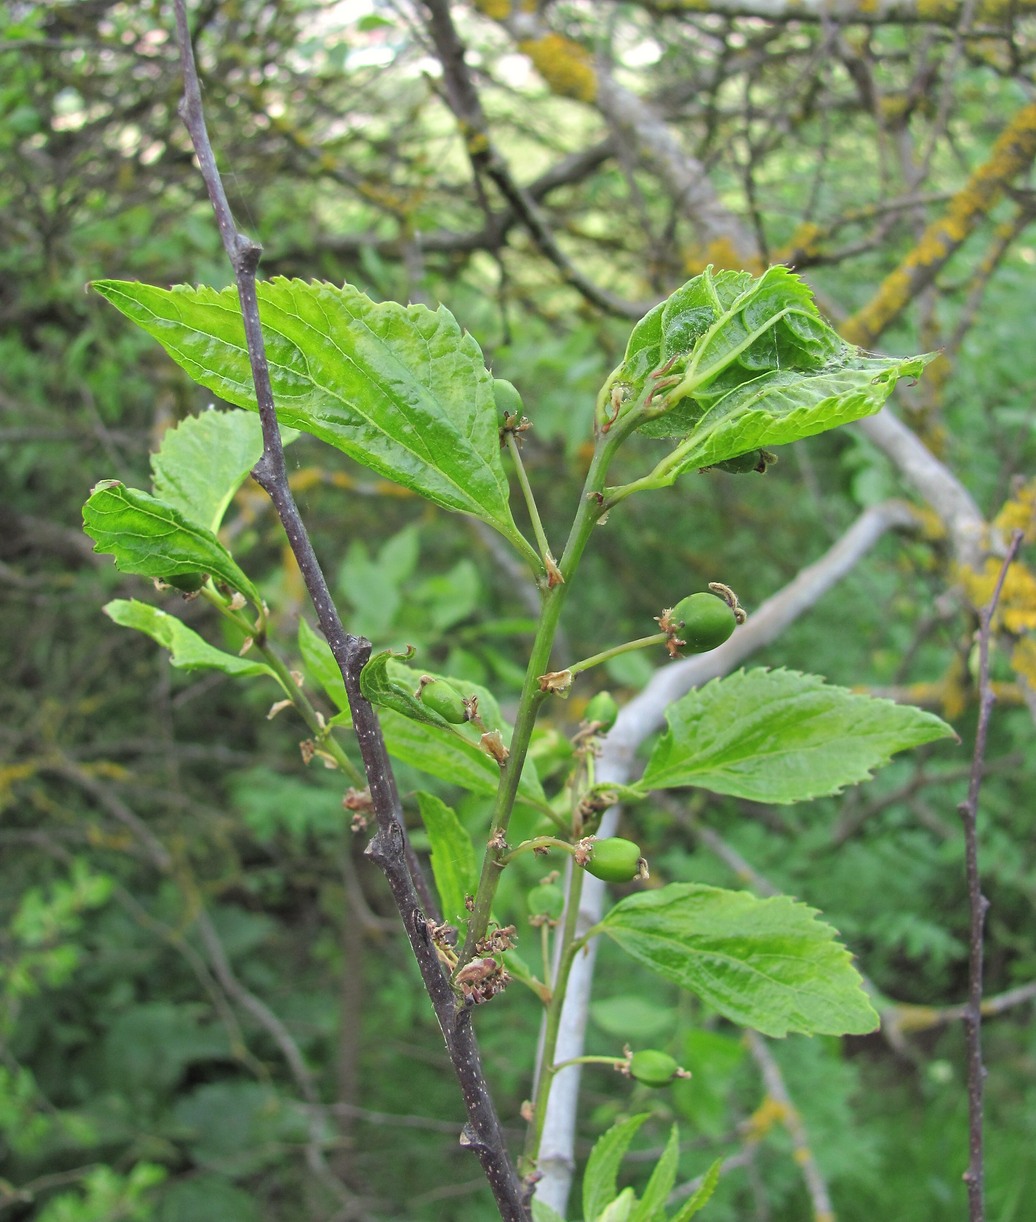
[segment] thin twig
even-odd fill
[[[801,1170],[811,1202],[813,1222],[834,1222],[835,1217],[827,1185],[814,1155],[804,1123],[790,1096],[781,1071],[764,1038],[755,1031],[749,1030],[745,1032],[745,1042],[762,1075],[769,1099],[779,1107],[780,1119],[793,1142],[793,1161]]]
[[[424,6],[428,14],[427,29],[442,67],[446,99],[466,137],[468,155],[476,172],[484,175],[492,181],[546,258],[560,271],[566,281],[588,301],[604,311],[624,318],[640,316],[641,306],[626,301],[596,284],[578,270],[561,248],[530,193],[516,181],[504,159],[490,142],[486,117],[470,74],[464,61],[465,49],[454,25],[448,0],[425,0]]]
[[[1024,533],[1017,529],[1010,539],[992,596],[980,614],[979,645],[979,713],[967,799],[958,807],[964,828],[966,880],[970,912],[968,1001],[964,1018],[966,1049],[969,1116],[969,1159],[964,1178],[967,1187],[970,1222],[984,1222],[983,1096],[985,1071],[981,1050],[983,946],[984,921],[990,903],[982,893],[978,856],[977,818],[979,797],[984,767],[988,728],[995,697],[990,680],[989,653],[993,619],[1008,571],[1022,543]]]
[[[234,269],[264,441],[264,453],[251,474],[273,500],[327,641],[345,682],[354,728],[379,828],[366,852],[386,876],[447,1046],[469,1117],[460,1140],[477,1154],[504,1222],[527,1222],[530,1214],[485,1080],[468,1010],[461,1009],[440,964],[425,914],[435,912],[427,886],[405,834],[400,800],[377,715],[360,690],[359,675],[370,654],[370,642],[345,631],[289,486],[260,321],[255,277],[262,248],[237,229],[227,200],[205,124],[200,87],[187,21],[185,0],[176,0],[175,7],[184,83],[182,115],[193,144],[213,207],[225,251]]]

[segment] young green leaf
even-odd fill
[[[361,672],[360,683],[364,696],[380,709],[386,744],[391,754],[442,779],[479,793],[495,793],[500,779],[500,766],[478,743],[480,732],[470,723],[460,726],[451,723],[413,694],[422,672],[407,668],[397,655],[384,651],[372,656]],[[480,716],[488,729],[501,731],[505,743],[509,740],[510,731],[492,694],[482,686],[431,674],[432,679],[445,679],[459,689],[477,696]],[[540,808],[546,806],[546,799],[533,762],[527,758],[519,784],[518,798]]]
[[[399,655],[388,650],[373,654],[360,672],[360,689],[366,699],[379,708],[390,709],[412,720],[434,726],[460,736],[459,731],[433,708],[421,701],[415,693],[419,675],[396,662]],[[404,657],[410,656],[411,650]]]
[[[476,342],[446,309],[373,302],[354,287],[276,278],[257,284],[273,392],[280,422],[315,435],[369,468],[445,508],[474,515],[499,531],[530,560],[536,554],[514,524],[508,504],[508,485],[501,457],[492,379]],[[194,379],[237,407],[257,410],[237,291],[181,286],[168,290],[133,282],[106,280],[93,285],[102,296],[161,343],[166,350]]]
[[[634,488],[665,487],[687,470],[716,465],[760,449],[785,444],[877,412],[901,377],[917,377],[935,354],[904,359],[871,357],[845,343],[821,317],[808,287],[785,267],[771,267],[758,279],[745,272],[706,270],[674,292],[669,299],[649,312],[633,330],[623,362],[607,380],[599,400],[599,412],[635,413],[641,417],[640,431],[649,435],[679,439],[679,443],[647,476],[609,494],[625,494]]]
[[[474,846],[469,832],[461,823],[453,809],[437,797],[429,793],[419,792],[417,798],[421,816],[431,847],[430,863],[444,919],[448,922],[455,923],[466,916],[465,897],[475,893],[478,877]]]
[[[611,1201],[598,1217],[596,1222],[631,1222],[632,1212],[637,1199],[632,1187],[627,1187],[621,1191],[615,1199]]]
[[[151,458],[153,495],[192,520],[214,532],[218,530],[230,501],[263,453],[263,438],[257,417],[236,411],[207,411],[187,418],[164,433],[159,450]],[[285,444],[296,435],[293,431],[283,438]]]
[[[846,948],[837,942],[834,928],[818,920],[816,910],[785,896],[761,899],[750,894],[695,884],[671,884],[657,890],[636,893],[621,900],[594,929],[608,935],[630,955],[670,981],[690,991],[732,1021],[778,1038],[791,1031],[807,1034],[861,1034],[873,1030],[879,1023]]]
[[[559,1214],[551,1207],[537,1197],[534,1197],[531,1204],[531,1209],[533,1222],[565,1222],[561,1215]]]
[[[205,573],[246,595],[260,611],[263,602],[257,589],[210,530],[189,520],[178,510],[140,490],[132,489],[115,480],[105,480],[98,483],[83,508],[84,531],[95,541],[94,551],[113,555],[119,571],[159,579]]]
[[[761,802],[788,804],[840,792],[844,787],[867,779],[896,752],[954,735],[952,728],[932,713],[827,685],[821,677],[785,670],[752,669],[715,680],[688,693],[665,711],[669,730],[660,738],[636,787],[644,794],[653,789],[692,786]]]
[[[305,671],[309,679],[321,688],[346,720],[337,724],[348,724],[351,718],[345,685],[338,665],[325,638],[312,627],[305,618],[300,617],[298,627],[298,644]]]
[[[379,714],[388,751],[392,756],[441,780],[479,794],[490,796],[496,793],[500,778],[500,767],[493,758],[452,726],[447,727],[452,732],[446,736],[439,727],[420,723],[390,709],[383,709]],[[547,800],[532,762],[527,760],[519,783],[518,801],[541,810],[547,806]]]
[[[703,1181],[696,1191],[691,1195],[669,1222],[689,1222],[692,1217],[700,1211],[712,1196],[719,1182],[722,1165],[722,1159],[716,1159],[710,1166],[703,1177]]]
[[[117,624],[143,632],[169,651],[172,666],[187,670],[210,669],[237,676],[266,675],[277,680],[275,672],[265,662],[227,653],[212,646],[179,619],[152,605],[135,600],[118,600],[110,601],[102,610]]]
[[[583,1211],[585,1222],[595,1222],[617,1196],[617,1177],[620,1165],[630,1143],[638,1130],[648,1117],[646,1113],[620,1120],[602,1135],[595,1144],[589,1156],[583,1179]]]
[[[677,1126],[673,1125],[664,1151],[655,1166],[642,1196],[630,1216],[630,1222],[656,1222],[664,1216],[663,1209],[675,1183],[679,1159],[679,1138]]]
[[[686,471],[715,465],[753,450],[787,444],[874,414],[882,407],[900,378],[918,378],[936,353],[902,359],[864,356],[854,353],[846,356],[836,367],[809,371],[771,370],[732,387],[700,416],[688,437],[656,469],[659,475],[658,487],[668,485]]]

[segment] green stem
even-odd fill
[[[544,835],[525,841],[499,859],[499,864],[501,868],[509,864],[520,855],[529,852],[534,852],[539,849],[557,848],[571,855],[576,851],[570,842],[553,837]]]
[[[623,654],[656,645],[664,645],[668,638],[668,633],[660,632],[615,646],[578,662],[567,668],[570,674],[574,676]]]
[[[363,774],[348,756],[340,743],[336,740],[322,717],[296,682],[289,667],[265,639],[254,638],[253,648],[259,652],[266,663],[274,672],[285,694],[320,746],[334,761],[337,767],[358,787],[366,784]],[[252,636],[255,630],[246,617],[231,608],[225,600],[216,592],[204,587],[201,594],[212,605],[232,624],[247,636]]]
[[[538,678],[547,671],[560,617],[571,582],[593,528],[604,511],[603,487],[608,468],[618,447],[632,429],[620,426],[597,436],[594,453],[554,584],[544,588],[540,618],[530,655],[507,759],[503,765],[491,816],[490,834],[465,940],[458,962],[458,971],[475,957],[477,944],[485,937],[491,918],[493,902],[507,851],[506,833],[537,715],[546,695],[539,687]]]
[[[504,432],[506,446],[514,463],[518,480],[530,518],[536,540],[539,547],[543,563],[549,575],[552,567],[555,563],[546,536],[532,489],[521,457],[519,445],[514,433],[508,430]]]
[[[550,1073],[556,1073],[567,1067],[578,1064],[605,1064],[616,1068],[626,1064],[626,1058],[622,1057],[599,1055],[585,1055],[560,1062],[550,1067]]]
[[[586,940],[576,937],[584,873],[581,868],[573,866],[570,874],[564,921],[561,936],[562,951],[555,978],[551,982],[551,999],[546,1015],[533,1104],[533,1116],[526,1138],[525,1156],[530,1163],[534,1163],[538,1153],[545,1122],[550,1091],[557,1068],[553,1063],[559,1033],[568,979],[576,954]]]

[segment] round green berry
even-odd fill
[[[660,1051],[648,1049],[639,1051],[633,1054],[629,1062],[628,1071],[631,1077],[645,1085],[654,1088],[660,1088],[668,1085],[680,1074],[680,1066],[673,1057]]]
[[[759,470],[762,462],[761,451],[753,450],[715,464],[715,468],[732,474],[741,474],[754,472]]]
[[[607,882],[619,883],[628,882],[642,875],[645,865],[638,845],[631,841],[617,837],[612,837],[593,841],[590,848],[590,855],[585,868],[591,875]]]
[[[527,897],[528,908],[530,917],[545,917],[551,920],[557,920],[562,914],[564,907],[564,893],[561,887],[554,883],[541,883],[529,891]]]
[[[614,725],[618,715],[619,707],[614,697],[607,691],[601,691],[591,698],[584,713],[584,720],[588,723],[597,723],[599,733],[604,733],[611,729]]]
[[[493,386],[493,391],[496,408],[504,416],[519,417],[523,414],[524,406],[519,392],[511,382],[503,379],[494,379]]]
[[[670,616],[678,637],[684,642],[684,646],[690,653],[703,653],[716,648],[727,640],[733,632],[737,622],[734,612],[725,600],[711,593],[700,592],[682,599],[672,611]]]
[[[450,683],[444,680],[434,680],[421,686],[418,697],[424,705],[451,724],[461,724],[469,720],[468,708],[461,693]]]

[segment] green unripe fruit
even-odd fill
[[[630,1059],[628,1070],[631,1077],[645,1085],[654,1088],[659,1088],[669,1085],[680,1073],[680,1066],[672,1056],[656,1050],[644,1050],[634,1053]]]
[[[682,599],[672,611],[670,616],[676,632],[690,653],[700,653],[709,651],[724,643],[732,634],[737,623],[734,611],[725,600],[711,593],[700,592]]]
[[[600,691],[589,702],[585,711],[584,720],[589,723],[598,723],[599,732],[606,732],[614,726],[619,710],[618,704],[609,691]]]
[[[529,891],[527,898],[530,917],[545,917],[551,920],[557,920],[562,914],[564,907],[564,894],[561,887],[553,883],[542,883]]]
[[[424,705],[451,724],[461,724],[469,720],[468,709],[460,692],[451,684],[444,680],[435,680],[420,687],[419,698]]]
[[[753,450],[744,454],[720,462],[715,464],[715,469],[734,474],[750,473],[760,470],[760,466],[763,461],[759,450]]]
[[[642,875],[645,865],[638,844],[617,836],[593,841],[590,850],[590,855],[585,868],[592,875],[604,881],[616,883],[628,882]]]
[[[514,385],[505,379],[494,379],[493,386],[493,391],[496,408],[502,415],[519,417],[523,414],[524,406],[520,394]]]
[[[190,572],[162,578],[165,583],[185,593],[195,593],[203,587],[208,578],[208,574],[201,572]]]

